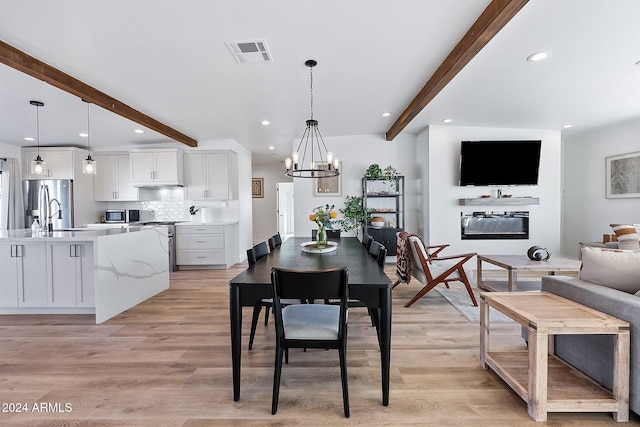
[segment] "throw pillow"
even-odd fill
[[[616,235],[618,242],[618,248],[624,250],[631,250],[640,249],[639,237],[636,230],[635,226],[626,224],[610,224],[613,230]]]
[[[640,291],[640,252],[628,252],[589,247],[584,247],[581,249],[582,257],[582,267],[579,275],[580,279],[633,294]]]

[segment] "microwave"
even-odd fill
[[[124,223],[128,222],[127,214],[127,210],[121,209],[116,210],[107,210],[105,213],[105,223]]]

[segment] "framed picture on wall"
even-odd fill
[[[264,178],[252,178],[252,197],[255,198],[264,198]]]
[[[640,151],[608,157],[605,158],[606,181],[606,198],[635,198],[640,197]]]
[[[339,162],[338,168],[340,172],[339,176],[324,178],[313,178],[313,186],[314,196],[341,196],[342,167],[342,162]],[[328,163],[322,163],[322,165],[326,167]]]

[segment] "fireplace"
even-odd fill
[[[478,240],[501,239],[529,239],[529,211],[512,211],[510,212],[485,212],[461,213],[461,236],[462,240]]]

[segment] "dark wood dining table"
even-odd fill
[[[235,277],[229,282],[230,292],[230,320],[234,401],[239,401],[240,395],[242,337],[242,307],[253,307],[255,303],[264,298],[272,298],[270,274],[272,267],[305,270],[319,270],[344,266],[348,267],[349,298],[360,300],[369,308],[378,311],[378,339],[380,348],[382,377],[382,404],[388,407],[389,395],[392,304],[392,283],[390,279],[378,265],[376,261],[366,250],[356,237],[339,239],[336,251],[324,253],[308,253],[302,251],[301,244],[311,239],[307,238],[290,238],[255,264]]]

